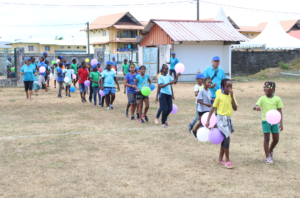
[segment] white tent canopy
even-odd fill
[[[229,22],[228,18],[227,18],[225,13],[221,5],[220,8],[215,18],[214,17],[214,21],[222,21],[227,24],[231,27],[233,28],[231,23]]]
[[[242,41],[240,45],[234,45],[234,48],[260,47],[265,46],[265,49],[293,49],[300,48],[300,40],[293,37],[287,34],[282,27],[277,18],[275,14],[273,17],[268,23],[264,30],[256,37],[249,42],[243,42]]]

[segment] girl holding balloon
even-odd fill
[[[276,84],[273,82],[265,82],[264,87],[265,96],[260,97],[256,104],[253,108],[253,110],[260,111],[261,111],[261,106],[263,111],[262,118],[262,125],[264,136],[264,149],[266,158],[265,161],[266,164],[272,164],[273,162],[273,151],[277,144],[279,140],[279,130],[281,131],[283,130],[282,111],[283,105],[282,101],[280,97],[274,95],[275,91]],[[273,140],[269,148],[269,145],[270,135],[270,131],[272,134]]]
[[[158,83],[158,87],[160,90],[161,97],[162,117],[162,127],[165,128],[168,126],[167,119],[168,116],[171,112],[173,107],[172,100],[175,100],[174,92],[173,91],[172,84],[176,84],[179,76],[180,76],[180,73],[178,73],[176,78],[175,80],[168,74],[169,70],[168,66],[164,64],[162,67],[162,71],[160,77],[159,75]]]
[[[46,69],[47,65],[45,65],[44,60],[44,58],[43,57],[39,57],[40,64],[39,62],[37,66],[39,70],[39,83],[43,85],[42,86],[44,85],[45,89],[45,92],[49,92],[48,91],[46,84],[45,75],[46,77]]]
[[[70,69],[70,63],[68,62],[67,61],[66,66],[67,68],[63,70],[63,71],[65,75],[64,82],[65,82],[66,90],[65,89],[66,93],[66,97],[67,96],[71,97],[70,92],[70,87],[72,83],[71,78],[72,80],[72,69]]]
[[[223,137],[223,142],[222,140],[220,151],[218,164],[226,165],[224,166],[229,169],[234,168],[234,167],[232,163],[229,158],[229,154],[230,136],[231,133],[234,132],[234,128],[233,123],[231,117],[233,113],[233,110],[236,111],[238,105],[232,90],[232,81],[229,79],[223,79],[221,82],[221,86],[222,92],[217,96],[209,113],[205,127],[209,128],[210,124],[210,119],[216,108],[218,109],[217,114],[217,124],[218,128],[221,132],[221,134]],[[213,142],[213,137],[210,136],[210,141]],[[226,160],[223,161],[223,157],[225,153]]]

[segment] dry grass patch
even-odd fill
[[[78,91],[70,98],[57,99],[57,90],[52,88],[49,93],[42,92],[31,101],[26,100],[21,88],[2,88],[0,99],[1,152],[0,157],[0,197],[251,197],[298,197],[300,192],[299,160],[299,147],[300,139],[297,133],[300,126],[299,100],[300,87],[294,85],[300,82],[294,82],[277,82],[276,94],[282,98],[284,105],[284,130],[280,136],[280,142],[275,151],[273,165],[264,165],[263,136],[261,126],[261,113],[252,111],[252,107],[263,93],[263,82],[233,83],[234,91],[239,105],[238,110],[233,116],[236,130],[233,135],[230,149],[232,163],[237,167],[233,170],[228,170],[216,163],[218,156],[219,147],[208,142],[202,143],[195,139],[188,131],[188,125],[193,119],[195,115],[195,98],[193,94],[193,84],[178,84],[174,86],[176,100],[173,102],[179,107],[178,114],[170,115],[169,120],[170,126],[167,130],[153,124],[158,105],[154,103],[154,92],[150,97],[149,123],[142,125],[125,117],[125,106],[127,102],[127,98],[122,91],[117,93],[117,98],[113,110],[108,112],[105,108],[95,107],[91,104],[81,104]]]

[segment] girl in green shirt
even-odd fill
[[[78,80],[77,69],[78,66],[76,62],[76,59],[74,59],[72,60],[71,69],[75,70],[74,71],[75,76],[76,74],[76,79],[71,80],[73,81],[74,88],[75,86],[76,88],[76,84]]]

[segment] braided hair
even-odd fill
[[[221,83],[221,87],[222,93],[224,93],[224,89],[227,82],[232,80],[226,78],[224,79],[222,79]]]
[[[265,88],[267,83],[268,85],[268,87],[272,89],[274,88],[274,91],[276,86],[275,82],[266,81],[264,84],[264,86]]]

